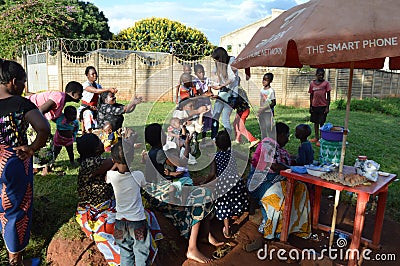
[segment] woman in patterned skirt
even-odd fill
[[[50,132],[50,128],[48,123],[34,104],[27,99],[20,96],[25,88],[26,74],[22,66],[14,61],[0,60],[0,175],[0,189],[1,193],[0,200],[0,230],[9,255],[9,265],[23,265],[22,256],[22,252],[28,244],[30,236],[30,229],[32,221],[33,179],[32,157],[35,151],[44,146]],[[37,133],[36,138],[29,146],[26,133],[29,123]]]

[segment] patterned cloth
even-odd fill
[[[247,209],[248,204],[247,195],[244,183],[237,171],[237,166],[235,158],[233,157],[230,149],[227,151],[220,151],[216,153],[215,160],[217,168],[217,179],[216,192],[217,196],[216,205],[216,217],[220,220],[230,218],[236,215],[239,216]]]
[[[81,159],[80,164],[77,187],[78,187],[79,205],[84,206],[87,204],[94,206],[101,204],[109,200],[113,197],[113,190],[111,184],[106,184],[104,176],[90,176],[94,171],[99,168],[99,167],[105,159],[98,156],[83,159]]]
[[[27,99],[19,96],[11,96],[10,98],[0,99],[0,104],[1,108],[0,113],[0,230],[6,247],[9,252],[16,253],[25,249],[29,242],[31,225],[33,194],[33,179],[32,160],[30,159],[23,161],[18,158],[13,148],[28,144],[26,132],[28,127],[28,123],[24,118],[26,113],[37,107]]]
[[[92,206],[88,204],[84,206],[78,206],[76,214],[76,220],[86,235],[86,236],[95,241],[96,245],[101,253],[103,254],[107,262],[111,266],[115,266],[120,264],[120,247],[115,243],[114,234],[114,229],[116,212],[115,207],[115,201],[109,200],[97,206]],[[145,210],[146,217],[152,238],[150,250],[150,261],[153,262],[158,251],[158,249],[155,241],[159,240],[163,238],[160,227],[154,214],[150,210]]]
[[[118,103],[112,104],[102,103],[99,108],[98,111],[98,127],[102,127],[106,121],[110,122],[112,126],[112,130],[115,131],[122,127],[124,119],[123,113],[124,114],[125,113],[124,109],[124,105]]]
[[[191,227],[202,220],[208,215],[211,215],[214,207],[212,200],[212,194],[209,189],[201,187],[191,187],[187,186],[183,188],[191,188],[189,195],[186,201],[186,206],[179,206],[167,203],[169,195],[169,188],[171,185],[170,181],[165,180],[158,183],[151,183],[146,187],[144,197],[149,205],[161,212],[166,217],[171,220],[172,224],[180,231],[180,234],[186,238],[189,238]]]
[[[263,234],[264,238],[270,239],[279,238],[282,228],[282,219],[284,210],[287,181],[281,181],[273,184],[265,193],[261,200],[263,211],[262,210],[263,220],[259,227],[259,232]],[[309,238],[311,231],[311,219],[309,215],[310,211],[310,203],[308,191],[306,185],[300,182],[296,182],[295,184],[291,215],[290,216],[289,234],[294,233],[298,236],[304,238]]]

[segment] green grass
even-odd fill
[[[58,176],[52,173],[45,177],[37,174],[34,179],[34,209],[33,224],[30,243],[25,253],[25,257],[42,257],[42,261],[45,261],[47,247],[53,236],[67,238],[79,238],[83,235],[74,219],[77,202],[77,168],[70,168],[67,153],[63,148],[56,162],[56,170],[65,172],[66,176]],[[382,171],[400,174],[398,163],[400,156],[400,127],[398,111],[400,107],[400,99],[387,99],[383,100],[372,100],[352,101],[352,109],[350,114],[349,125],[348,145],[346,150],[345,165],[353,165],[358,155],[367,155],[368,158],[380,163]],[[172,103],[142,103],[133,113],[125,115],[125,125],[134,128],[139,134],[139,140],[144,141],[143,135],[144,125],[154,122],[165,123],[176,105]],[[287,123],[291,130],[292,136],[286,147],[290,153],[296,154],[299,142],[294,136],[294,128],[301,123],[309,123],[309,109],[277,106],[275,110],[276,120]],[[386,216],[400,223],[400,182],[394,182],[390,185],[386,211]],[[335,125],[344,126],[345,112],[342,108],[345,103],[339,101],[333,103],[327,121]],[[247,127],[255,136],[260,138],[259,128],[253,112],[247,120]],[[7,256],[2,238],[0,238],[0,265],[7,264]],[[202,175],[207,174],[207,169],[193,175]],[[317,160],[319,150],[314,146]],[[55,129],[55,123],[51,123],[53,133]],[[143,167],[137,162],[138,169]],[[390,230],[388,227],[383,230]]]

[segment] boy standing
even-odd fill
[[[114,231],[115,240],[120,248],[121,261],[120,265],[124,266],[137,265],[135,266],[149,265],[149,258],[151,241],[151,237],[146,219],[140,191],[140,188],[146,185],[144,174],[140,171],[136,171],[130,172],[125,158],[121,139],[111,149],[111,156],[114,162],[113,170],[107,171],[107,183],[111,183],[113,187],[116,200],[116,221]]]
[[[316,79],[311,82],[309,87],[310,99],[310,115],[311,113],[310,121],[314,124],[315,138],[311,139],[310,142],[316,142],[316,146],[320,146],[319,137],[319,128],[322,127],[326,120],[327,115],[329,111],[331,86],[328,81],[324,80],[324,76],[325,72],[323,68],[318,68],[316,71]]]

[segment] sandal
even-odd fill
[[[258,250],[262,247],[264,243],[263,238],[257,237],[259,238],[257,238],[249,243],[243,245],[243,249],[248,252],[252,252]]]
[[[233,248],[230,244],[224,244],[223,246],[219,247],[214,251],[212,256],[213,256],[214,259],[220,259],[222,258],[230,252]]]

